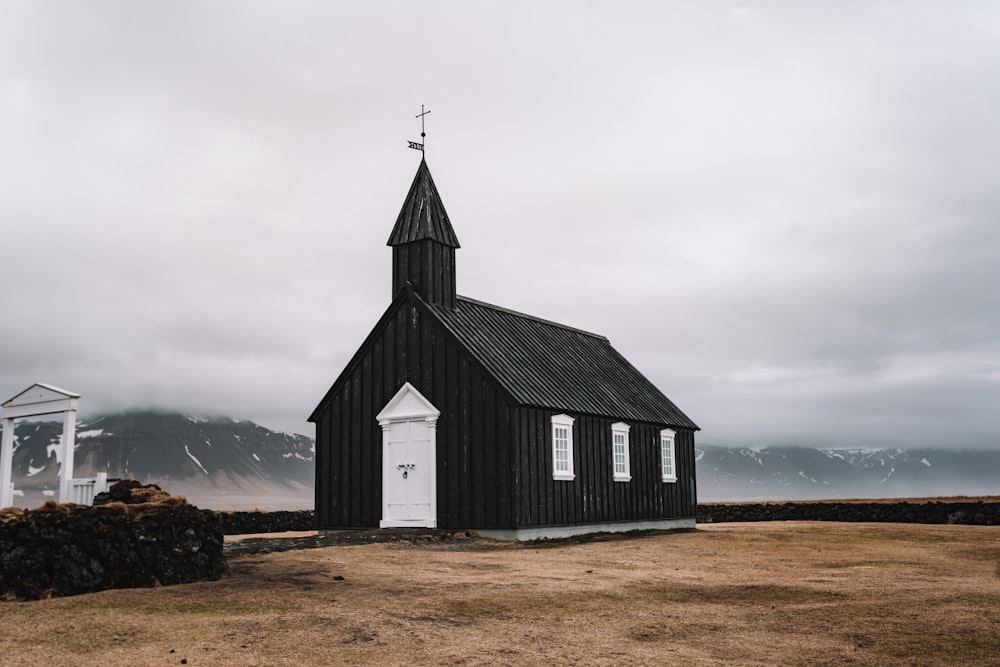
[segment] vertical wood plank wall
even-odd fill
[[[407,281],[411,282],[428,302],[437,303],[450,308],[455,306],[456,285],[455,280],[456,272],[455,249],[431,240],[423,240],[393,247],[393,261],[392,296],[396,296]]]
[[[518,527],[680,518],[694,518],[696,511],[694,432],[687,430],[678,430],[675,437],[675,462],[678,478],[676,482],[662,482],[659,436],[662,426],[642,423],[630,423],[629,444],[631,481],[617,482],[613,480],[611,425],[620,420],[572,413],[574,445],[573,450],[575,479],[571,481],[553,480],[551,417],[558,412],[539,408],[523,407],[517,410],[518,445],[516,462],[518,483],[516,520]]]
[[[377,527],[381,516],[382,431],[374,418],[405,381],[409,381],[442,412],[437,425],[437,484],[438,526],[445,528],[504,528],[695,517],[696,505],[694,432],[677,429],[675,444],[676,483],[661,481],[659,434],[662,425],[632,422],[629,437],[631,482],[613,482],[611,424],[621,420],[574,413],[574,481],[552,480],[551,416],[558,412],[548,409],[515,406],[509,396],[419,302],[411,298],[401,300],[347,368],[316,422],[316,509],[319,528]]]
[[[318,525],[323,528],[376,527],[381,517],[381,483],[382,433],[375,416],[407,380],[442,412],[437,425],[437,482],[438,526],[448,528],[500,528],[513,526],[511,501],[514,491],[509,443],[510,424],[514,408],[508,394],[473,360],[424,308],[411,300],[404,300],[339,380],[339,386],[317,418],[317,464],[316,505]]]

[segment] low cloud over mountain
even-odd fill
[[[775,448],[752,449],[698,446],[697,476],[699,500],[829,499],[859,497],[869,498],[924,497],[963,495],[994,495],[1000,493],[1000,451],[962,451],[935,449],[843,449]]]
[[[134,478],[146,483],[156,483],[175,495],[185,495],[193,503],[216,509],[238,509],[258,507],[262,509],[303,509],[312,507],[314,442],[306,436],[275,432],[248,421],[236,421],[226,418],[195,418],[176,413],[133,411],[82,421],[77,426],[74,477],[83,478],[106,472],[110,478]],[[49,421],[19,421],[15,428],[14,477],[15,487],[24,493],[15,499],[20,506],[34,506],[58,495],[62,423]]]

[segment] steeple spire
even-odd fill
[[[422,159],[387,244],[393,248],[393,297],[408,283],[416,289],[426,301],[453,308],[455,301],[455,251],[460,245],[426,162]]]
[[[393,246],[425,239],[431,239],[454,248],[460,247],[458,240],[425,160],[422,159],[387,244]]]

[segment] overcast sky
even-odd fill
[[[271,428],[314,435],[305,420],[390,302],[391,250],[384,246],[421,157],[406,142],[420,139],[419,105],[427,105],[427,160],[460,241],[458,293],[602,334],[702,427],[701,444],[1000,448],[1000,4],[993,2],[493,2],[59,2],[6,0],[0,7],[0,401],[39,380],[81,393],[80,419],[124,407],[149,406],[251,419]]]

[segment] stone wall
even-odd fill
[[[0,513],[0,599],[29,600],[86,593],[115,588],[149,587],[218,579],[229,575],[229,568],[223,554],[223,534],[217,518],[189,504],[182,498],[173,498],[162,494],[157,502],[126,503],[119,501],[97,506],[66,505],[51,501],[34,510],[10,509]]]
[[[290,511],[220,511],[205,509],[201,511],[212,521],[217,521],[222,533],[228,535],[304,531],[315,529],[314,511],[310,510]],[[94,501],[95,506],[117,501],[129,504],[149,502],[157,502],[171,496],[155,484],[143,485],[137,481],[129,479],[117,482],[106,493],[98,494]]]
[[[697,522],[704,523],[734,521],[814,520],[824,521],[922,523],[984,525],[1000,525],[1000,502],[850,502],[798,502],[782,503],[707,503],[698,505]],[[226,535],[316,530],[314,512],[310,510],[273,512],[215,512],[203,510],[216,515]]]
[[[726,522],[809,520],[813,521],[880,522],[984,525],[1000,525],[1000,502],[932,502],[922,503],[900,502],[797,502],[775,503],[713,503],[699,504],[697,512],[697,523]]]
[[[287,511],[220,511],[202,510],[216,517],[224,534],[229,535],[284,532],[289,531],[302,531],[315,530],[315,519],[313,510]]]
[[[983,525],[1000,525],[1000,502],[811,502],[799,501],[782,503],[707,503],[698,505],[697,518],[698,523],[729,522],[803,520],[822,521],[923,523]],[[309,510],[277,512],[215,512],[226,535],[315,530],[314,512]]]

